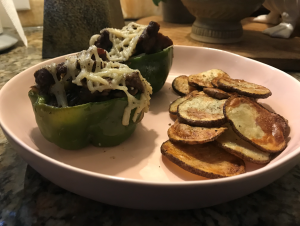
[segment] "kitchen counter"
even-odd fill
[[[300,163],[281,178],[264,188],[247,196],[222,204],[208,208],[177,211],[157,211],[135,210],[112,206],[87,199],[69,192],[57,186],[44,178],[21,159],[12,148],[0,129],[0,226],[8,226],[12,225],[25,226],[34,225],[57,226],[98,225],[108,226],[167,225],[207,225],[211,226],[218,225],[223,226],[246,225],[300,225]],[[26,28],[25,32],[28,39],[29,46],[26,48],[19,43],[14,47],[0,53],[0,88],[14,76],[25,69],[42,61],[41,55],[42,39],[42,28]],[[300,81],[300,73],[294,72],[289,73]]]

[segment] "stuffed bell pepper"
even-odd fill
[[[134,131],[137,123],[142,119],[144,112],[147,112],[150,104],[150,96],[152,93],[152,88],[148,82],[144,79],[139,71],[130,68],[124,64],[109,61],[107,52],[93,45],[87,51],[83,51],[77,54],[66,57],[65,62],[58,64],[53,63],[38,70],[34,74],[36,85],[31,87],[29,93],[38,126],[43,136],[49,141],[54,143],[60,147],[66,149],[79,149],[91,144],[98,147],[113,146],[118,145],[129,137]]]
[[[151,84],[154,93],[160,90],[164,84],[171,68],[173,57],[173,43],[170,38],[159,33],[160,26],[158,23],[151,21],[148,26],[138,24],[133,22],[129,24],[121,29],[107,28],[101,30],[99,34],[92,36],[90,40],[90,45],[95,45],[99,48],[105,49],[108,53],[108,57],[110,61],[121,62],[128,65],[131,69],[138,69],[146,80]]]

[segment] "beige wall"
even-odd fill
[[[155,6],[152,0],[120,0],[121,5],[123,13],[125,19],[136,19],[149,16],[156,15],[160,15],[161,13],[161,7],[159,6],[160,7]]]
[[[29,10],[22,11],[18,11],[18,13],[22,26],[26,27],[33,26],[42,26],[43,24],[43,20],[44,4],[44,0],[30,0],[30,5],[31,9]]]
[[[152,0],[120,0],[124,17],[124,18],[135,19],[153,15],[157,15],[161,14],[161,7],[158,7],[153,4]],[[45,0],[30,0],[30,2],[31,10],[22,11],[18,11],[18,13],[21,23],[24,27],[35,26],[42,26],[43,24],[44,1]]]

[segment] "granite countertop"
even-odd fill
[[[243,225],[300,225],[300,163],[277,181],[258,191],[249,195],[230,202],[207,208],[177,211],[157,211],[135,210],[112,206],[87,199],[69,192],[55,185],[43,177],[23,161],[12,148],[0,129],[0,226],[21,225],[19,226],[40,225],[51,226],[100,225],[107,226],[126,225],[130,226],[139,225],[196,225],[222,226]],[[42,39],[42,28],[25,28],[29,44],[27,48],[20,43],[9,49],[0,53],[0,89],[11,78],[25,69],[42,61],[41,55]],[[300,73],[290,71],[290,74],[300,80]]]

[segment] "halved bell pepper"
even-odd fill
[[[127,97],[113,99],[102,102],[94,102],[76,106],[60,108],[48,105],[47,104],[47,97],[38,94],[31,89],[28,94],[32,104],[37,124],[43,136],[49,141],[64,149],[80,149],[89,145],[90,143],[95,146],[100,147],[115,146],[126,140],[134,131],[139,120],[133,123],[132,118],[136,109],[132,110],[129,125],[126,126],[122,125],[122,121],[124,110],[128,104]],[[135,98],[139,98],[138,94]]]
[[[129,60],[123,63],[126,64],[131,68],[134,69],[138,69],[142,75],[151,85],[153,89],[153,93],[155,93],[159,91],[163,86],[164,85],[167,78],[172,65],[173,59],[173,46],[170,46],[159,52],[152,54],[143,54],[133,57],[129,58]]]

